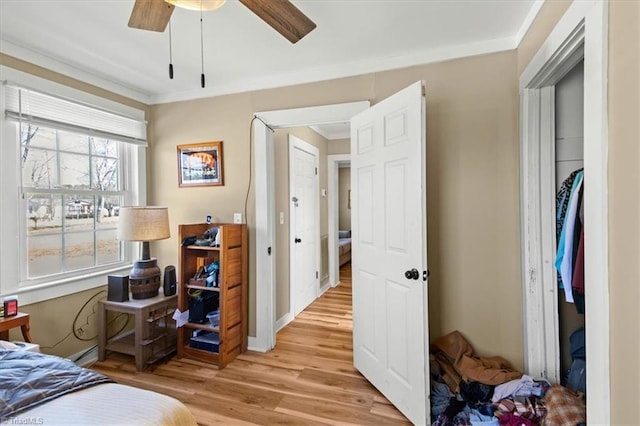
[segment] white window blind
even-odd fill
[[[32,123],[66,130],[89,134],[108,139],[116,139],[120,141],[137,145],[147,146],[146,135],[146,122],[134,118],[128,117],[70,100],[21,87],[8,83],[5,88],[6,112],[7,119],[18,121],[28,121]]]

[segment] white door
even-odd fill
[[[295,317],[315,300],[319,286],[318,250],[319,238],[318,161],[319,153],[317,148],[290,134],[289,138],[290,196],[290,254],[290,288],[293,305],[293,313]]]
[[[352,118],[351,123],[351,146],[353,313],[354,366],[404,414],[415,424],[429,423],[429,391],[428,340],[426,228],[426,176],[425,111],[422,82],[417,82]]]

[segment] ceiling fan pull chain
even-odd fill
[[[201,40],[201,87],[204,88],[205,86],[204,61],[203,40],[203,26],[202,9],[203,11],[202,4],[202,0],[201,0],[200,14],[200,18]]]
[[[169,71],[169,75],[170,79],[173,79],[174,73],[172,61],[172,37],[171,26],[171,22],[169,22],[169,52],[170,56]]]

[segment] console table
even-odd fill
[[[9,317],[4,318],[0,318],[0,340],[9,340],[9,330],[12,328],[20,327],[24,340],[28,343],[33,343],[30,334],[30,325],[29,314],[25,313],[18,313],[17,315]]]
[[[177,305],[177,295],[165,297],[161,291],[158,296],[146,299],[133,299],[123,302],[119,302],[104,300],[99,300],[98,319],[98,338],[99,360],[104,362],[108,350],[135,356],[136,371],[142,371],[145,367],[154,363],[160,359],[166,357],[175,351],[175,328],[172,316]],[[107,338],[107,310],[134,315],[134,329],[119,334],[111,338]]]

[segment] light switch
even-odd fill
[[[279,219],[281,225],[285,224],[284,223],[284,212],[280,212]]]
[[[233,220],[235,224],[241,224],[242,222],[242,213],[234,213],[234,215]]]

